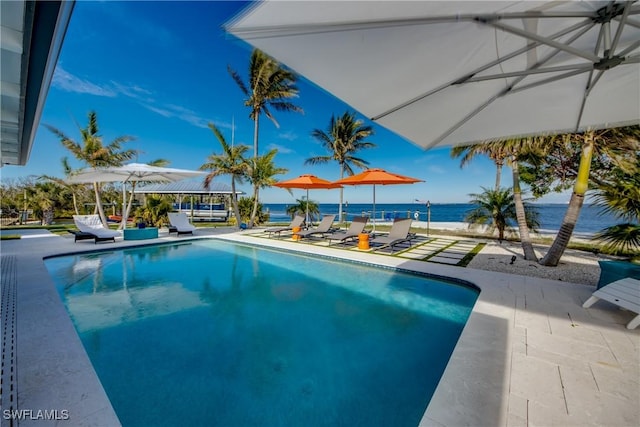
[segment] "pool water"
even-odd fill
[[[162,245],[101,253],[50,258],[45,261],[96,371],[123,426],[227,425],[231,426],[416,426],[424,413],[479,293],[470,287],[391,270],[211,240],[198,240],[175,245]]]

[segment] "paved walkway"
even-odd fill
[[[375,239],[371,239],[371,249],[367,252],[396,256],[402,258],[426,261],[450,265],[465,265],[470,259],[462,260],[481,248],[483,244],[480,240],[464,239],[455,239],[447,237],[430,237],[423,235],[416,235],[416,237],[393,248],[376,249],[375,244]],[[297,243],[326,247],[330,246],[335,248],[361,252],[357,245],[357,240],[353,240],[343,243],[330,242],[319,236],[302,239]],[[246,234],[259,238],[277,239],[285,241],[291,241],[291,235],[269,236],[260,230],[248,232]]]
[[[463,268],[418,259],[299,243],[283,239],[266,239],[220,229],[199,230],[198,235],[321,255],[457,278],[473,282],[482,290],[442,378],[421,422],[425,426],[640,426],[640,329],[629,331],[624,326],[634,315],[605,302],[600,302],[587,310],[581,304],[593,293],[593,287],[549,280]],[[150,241],[93,244],[38,232],[27,239],[1,242],[2,261],[15,266],[15,274],[2,274],[2,294],[14,283],[17,295],[17,354],[16,358],[18,409],[69,410],[69,422],[58,421],[57,425],[117,425],[117,419],[101,386],[42,261],[43,257],[56,254],[104,249],[112,250],[142,243],[172,242],[189,239],[163,236]],[[427,240],[416,248],[432,259],[465,251],[470,244],[457,247],[455,243]],[[22,421],[20,425],[48,425],[40,421]]]

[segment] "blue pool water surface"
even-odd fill
[[[439,381],[478,295],[475,289],[402,272],[212,240],[203,240],[164,245],[46,259],[46,263],[97,373],[123,426],[417,426]]]

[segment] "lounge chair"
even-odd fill
[[[610,283],[595,291],[592,295],[583,305],[584,308],[588,308],[600,299],[607,301],[633,312],[637,314],[626,326],[627,329],[634,329],[640,325],[640,280],[631,278],[624,278]]]
[[[169,212],[168,215],[169,223],[170,221],[169,233],[176,232],[178,235],[183,234],[192,234],[197,229],[189,221],[187,215],[183,212]]]
[[[80,231],[78,232],[71,231],[75,236],[75,241],[89,239],[94,239],[94,243],[111,240],[115,243],[115,237],[120,237],[120,232],[104,227],[100,219],[99,215],[73,215],[73,219],[76,226]]]
[[[396,218],[393,223],[388,235],[382,236],[375,236],[371,243],[379,244],[383,245],[374,249],[375,250],[390,247],[392,251],[396,245],[410,240],[415,236],[409,232],[412,224],[412,218],[403,218],[405,219]]]
[[[267,237],[271,237],[271,234],[276,234],[279,236],[281,232],[292,231],[296,226],[301,228],[304,223],[305,219],[304,215],[297,214],[288,226],[280,226],[268,228],[263,231],[269,233]]]
[[[329,233],[336,216],[335,213],[331,215],[325,215],[319,225],[314,229],[303,230],[293,234],[296,236],[298,236],[301,238],[305,238],[313,236],[318,234],[323,236]]]
[[[363,233],[366,224],[368,220],[368,217],[359,216],[361,217],[355,217],[349,227],[346,231],[337,231],[324,235],[325,239],[329,240],[329,245],[334,240],[341,241],[339,242],[344,243],[349,240],[357,238],[359,234]]]

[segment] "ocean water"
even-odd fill
[[[602,208],[592,205],[584,204],[578,222],[574,231],[578,233],[592,234],[606,227],[622,222],[612,215],[602,215]],[[390,220],[396,217],[406,217],[410,215],[413,219],[418,211],[418,221],[427,221],[427,209],[424,204],[414,203],[407,204],[376,204],[376,212],[375,217],[378,221],[385,220]],[[432,203],[430,209],[430,222],[463,222],[467,212],[474,207],[470,204],[463,203],[453,204],[438,204]],[[567,204],[535,204],[535,208],[539,211],[540,231],[549,232],[557,231],[561,224],[567,208]],[[291,218],[286,214],[287,204],[264,204],[262,209],[270,211],[270,222],[288,222]],[[343,211],[347,213],[347,220],[363,214],[372,216],[373,204],[350,204],[343,207]],[[319,204],[321,214],[338,214],[338,204]]]

